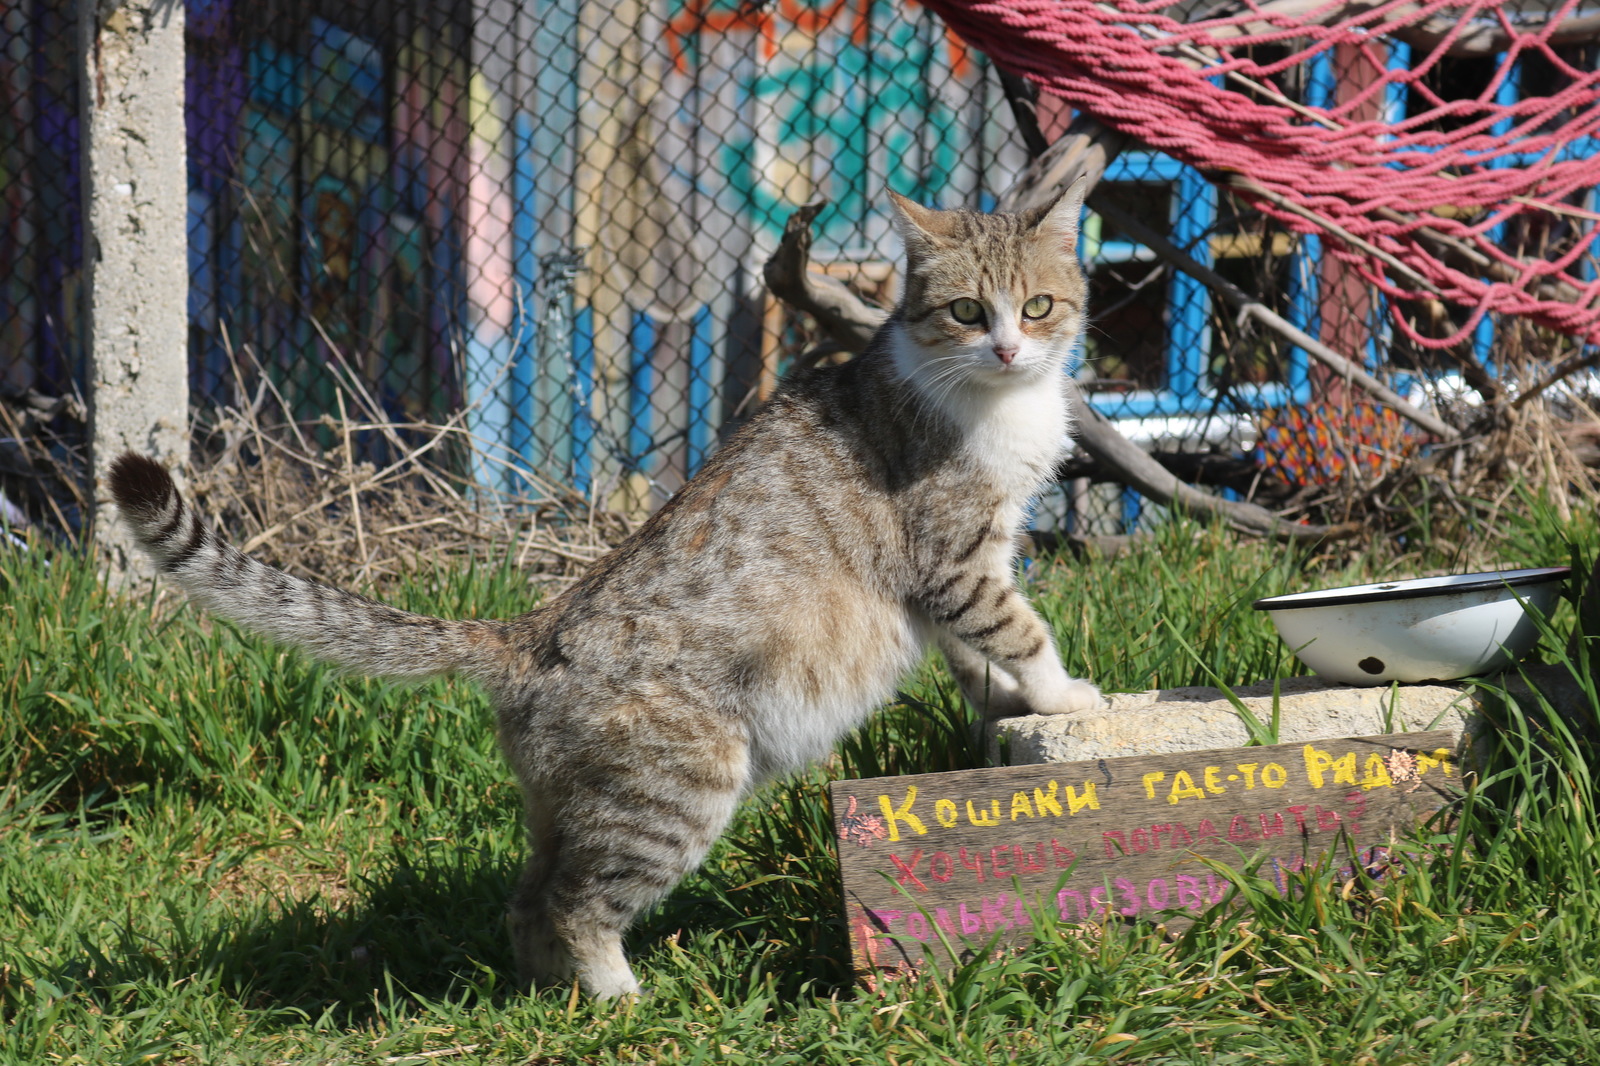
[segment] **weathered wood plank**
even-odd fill
[[[1223,898],[1227,882],[1199,860],[1213,858],[1236,868],[1256,863],[1283,888],[1286,874],[1324,860],[1334,848],[1354,849],[1364,863],[1380,862],[1396,839],[1455,796],[1460,783],[1453,733],[1443,730],[1319,742],[833,782],[831,789],[845,909],[858,971],[943,964],[940,930],[963,956],[990,943],[1013,944],[1030,939],[1035,918],[1074,924],[1137,918],[1181,922]]]

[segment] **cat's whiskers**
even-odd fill
[[[916,363],[902,379],[908,386],[895,408],[895,416],[899,417],[915,395],[922,399],[924,407],[939,409],[939,398],[934,389],[945,378],[962,376],[969,356],[960,352],[952,354],[923,359]],[[915,377],[925,372],[930,375],[931,381],[917,382]],[[913,424],[914,428],[928,413],[919,411]],[[904,343],[915,343],[906,338]]]

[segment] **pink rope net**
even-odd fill
[[[972,46],[1101,122],[1210,174],[1243,174],[1268,194],[1253,197],[1258,208],[1294,230],[1329,237],[1328,249],[1387,295],[1397,327],[1419,345],[1442,349],[1462,342],[1486,312],[1522,316],[1588,342],[1600,342],[1600,282],[1584,277],[1598,216],[1581,206],[1600,177],[1600,151],[1581,143],[1600,127],[1600,72],[1575,68],[1557,47],[1591,19],[1571,20],[1574,0],[1532,23],[1514,20],[1506,3],[1393,0],[1367,5],[1340,0],[1245,0],[1232,15],[1181,24],[1161,13],[1169,4],[1117,0],[922,0]],[[1445,100],[1430,88],[1425,77],[1447,54],[1470,46],[1487,38],[1500,59],[1488,86],[1473,100]],[[1336,103],[1326,108],[1303,107],[1280,89],[1283,73],[1321,53],[1337,50],[1344,69],[1366,72],[1354,85],[1347,75]],[[1559,89],[1500,105],[1495,97],[1517,61],[1536,54],[1547,60]],[[1416,234],[1423,227],[1460,241],[1511,272],[1505,279],[1442,262]],[[1491,232],[1521,215],[1554,237],[1541,258],[1520,258],[1497,246]],[[1416,328],[1417,299],[1440,299],[1473,309],[1464,325],[1445,336]],[[1409,86],[1416,114],[1389,123],[1381,118],[1389,86]],[[1389,70],[1389,41],[1407,40],[1414,46],[1409,68]],[[1241,76],[1269,91],[1241,86]]]

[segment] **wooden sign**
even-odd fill
[[[1457,793],[1460,779],[1451,731],[1433,732],[835,782],[830,785],[846,911],[856,969],[915,968],[948,959],[939,933],[961,954],[1029,939],[1035,922],[1092,923],[1139,917],[1179,923],[1225,897],[1227,882],[1198,859],[1203,856],[1274,878],[1283,892],[1286,874],[1323,860],[1337,843],[1346,850],[1334,860],[1348,865],[1352,846],[1364,865],[1381,866],[1393,841]]]

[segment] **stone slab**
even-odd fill
[[[1107,708],[1076,715],[1028,716],[1001,720],[990,727],[990,758],[1014,765],[1171,753],[1243,746],[1252,739],[1244,719],[1220,689],[1196,687],[1110,695]],[[1442,728],[1467,739],[1482,734],[1487,696],[1471,681],[1357,688],[1306,676],[1281,680],[1278,693],[1279,743],[1294,743]],[[1583,697],[1577,685],[1563,667],[1534,666],[1524,668],[1530,680],[1562,711],[1577,707]],[[1272,721],[1274,696],[1271,681],[1234,688],[1233,693],[1263,724]],[[1520,677],[1507,682],[1513,692],[1524,687]]]

